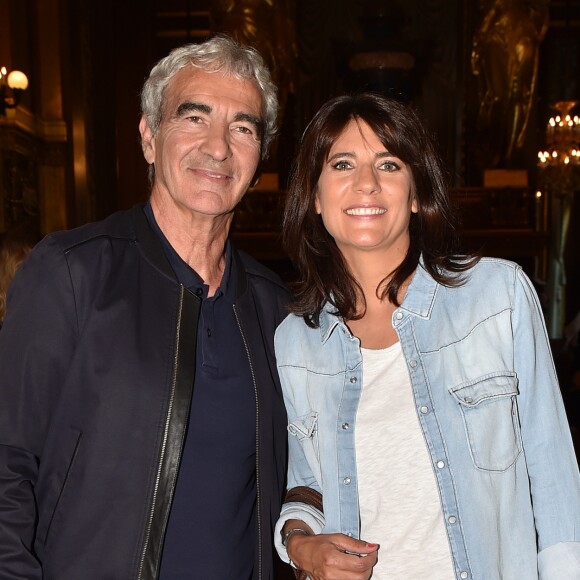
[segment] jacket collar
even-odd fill
[[[400,309],[422,318],[428,319],[431,315],[438,287],[438,283],[428,274],[423,265],[422,258],[416,269]],[[342,318],[335,314],[335,308],[327,301],[323,307],[320,316],[320,325],[321,343],[326,342],[337,326],[343,327],[345,331],[348,331]]]
[[[167,258],[161,241],[151,227],[144,212],[144,204],[137,204],[130,210],[131,218],[135,232],[137,242],[141,247],[144,253],[153,264],[157,268],[172,279],[176,279],[176,276]]]

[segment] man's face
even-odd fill
[[[172,78],[165,92],[165,106],[161,123],[154,136],[144,117],[140,125],[144,155],[147,161],[155,164],[155,178],[150,199],[163,205],[165,211],[188,211],[199,217],[211,219],[230,214],[246,192],[254,177],[260,160],[263,104],[261,93],[252,81],[240,80],[217,73],[210,73],[188,66]]]

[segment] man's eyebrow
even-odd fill
[[[186,101],[178,106],[176,113],[176,117],[182,117],[186,114],[192,112],[200,112],[206,114],[210,114],[212,110],[212,107],[206,104],[197,102],[192,102]]]

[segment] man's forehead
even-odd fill
[[[192,102],[207,105],[212,112],[226,108],[239,113],[246,113],[261,117],[263,105],[263,96],[255,82],[250,79],[241,79],[218,72],[208,72],[192,67],[186,67],[177,73],[171,80],[167,88],[168,101],[174,101],[174,105],[178,106],[185,102]]]

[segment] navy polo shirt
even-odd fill
[[[148,220],[162,242],[169,261],[179,281],[202,299],[197,336],[197,352],[195,382],[185,443],[164,543],[159,580],[233,580],[251,580],[254,567],[257,530],[256,521],[256,397],[248,357],[234,312],[235,285],[231,275],[231,249],[229,241],[226,247],[226,266],[221,284],[214,296],[207,298],[208,288],[196,273],[179,257],[156,224],[151,207],[147,203],[145,210]]]

